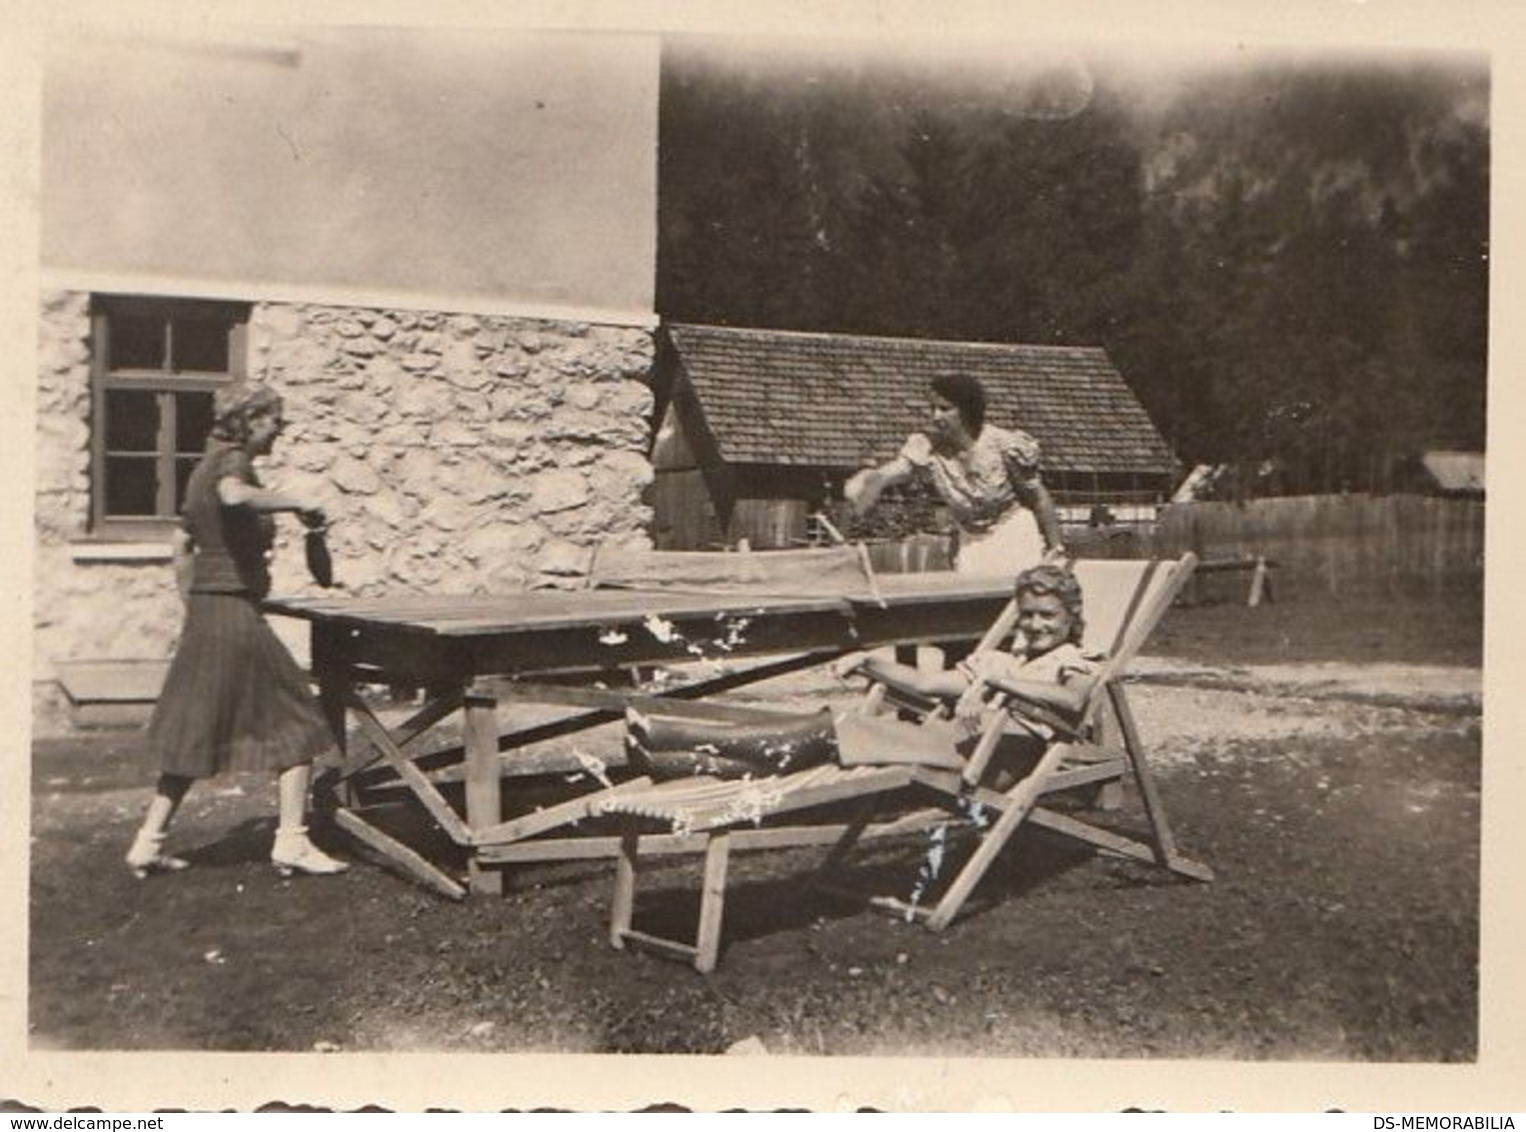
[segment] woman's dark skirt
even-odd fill
[[[308,685],[308,679],[262,617],[253,601],[243,594],[193,593],[190,597],[182,637],[149,725],[148,738],[163,773],[198,778],[229,770],[280,770],[312,761],[333,745],[333,736]]]

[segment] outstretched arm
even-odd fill
[[[931,443],[923,433],[912,433],[894,459],[877,467],[864,469],[850,478],[844,486],[844,496],[855,514],[861,515],[873,507],[884,490],[911,479],[917,467],[926,464],[931,455]]]
[[[894,689],[931,699],[951,699],[960,696],[969,686],[969,682],[964,675],[956,670],[927,671],[874,655],[867,655],[855,670]]]
[[[909,480],[912,474],[912,467],[904,460],[899,458],[876,468],[863,469],[850,478],[844,485],[844,496],[855,515],[862,515],[873,507],[886,489]]]
[[[1051,708],[1070,716],[1078,715],[1085,706],[1092,682],[1090,677],[1074,676],[1061,683],[1009,677],[996,673],[984,676],[984,682],[993,688],[1044,707]]]
[[[295,512],[307,527],[318,527],[324,525],[325,517],[321,507],[313,503],[251,484],[235,476],[229,475],[219,479],[217,486],[218,497],[221,503],[227,506],[246,506],[260,512]]]

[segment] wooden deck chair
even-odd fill
[[[862,805],[842,830],[816,877],[822,883],[869,830],[879,806],[911,785],[932,793],[939,805],[872,825],[876,836],[927,829],[958,817],[982,828],[974,852],[936,904],[927,908],[885,897],[870,902],[920,920],[935,931],[947,926],[1023,820],[1110,852],[1157,863],[1181,875],[1206,881],[1212,873],[1177,853],[1121,683],[1126,668],[1192,571],[1191,555],[1174,562],[1078,562],[1090,646],[1105,642],[1109,656],[1078,719],[1044,718],[1057,734],[1029,773],[1002,792],[980,783],[1005,729],[1002,716],[993,720],[962,768],[939,742],[919,757],[915,741],[886,754],[889,765],[821,766],[778,777],[741,782],[695,777],[605,798],[596,805],[599,812],[626,816],[610,923],[610,940],[617,948],[633,942],[688,959],[701,971],[712,970],[718,955],[729,852],[735,846],[767,843],[739,829],[830,802],[858,799]],[[694,944],[654,937],[631,927],[642,822],[660,821],[689,837],[704,832],[705,865],[698,930]],[[1037,805],[1041,797],[1108,779],[1122,763],[1134,772],[1150,824],[1150,842],[1141,842]],[[1123,748],[1116,759],[1074,758],[1095,745],[1103,704],[1115,712]],[[1004,610],[980,642],[992,648],[1012,633],[1016,618],[1015,601]],[[781,838],[776,844],[800,844]]]
[[[1029,772],[1004,790],[993,790],[982,781],[1006,731],[999,717],[983,732],[964,767],[958,772],[927,766],[916,767],[913,781],[933,793],[942,809],[980,827],[974,851],[934,905],[913,905],[890,898],[875,898],[872,903],[922,921],[933,930],[942,930],[957,916],[972,891],[1023,822],[1116,854],[1153,863],[1190,879],[1210,880],[1212,871],[1178,852],[1123,684],[1129,665],[1189,578],[1197,560],[1190,554],[1173,561],[1100,560],[1076,562],[1075,569],[1083,591],[1087,646],[1107,654],[1079,716],[1066,720],[1043,706],[995,691],[988,702],[1044,723],[1055,734]],[[1148,825],[1147,840],[1128,837],[1039,805],[1040,798],[1109,776],[1121,765],[1136,783]],[[851,824],[817,876],[823,887],[833,887],[827,877],[852,848],[868,819]],[[1015,601],[998,619],[983,645],[1002,639],[1016,620]],[[1104,711],[1110,711],[1117,735],[1103,734]]]

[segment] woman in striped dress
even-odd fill
[[[274,537],[274,513],[293,512],[311,529],[326,521],[318,505],[261,487],[251,461],[269,452],[284,426],[281,397],[268,387],[241,382],[217,391],[213,427],[206,453],[189,480],[176,549],[176,573],[187,612],[180,642],[149,726],[148,738],[161,766],[157,789],[125,861],[135,875],[186,868],[186,860],[162,852],[166,829],[193,781],[230,770],[271,770],[277,775],[279,819],[270,860],[283,873],[335,874],[348,867],[312,845],[305,827],[313,760],[333,747],[333,736],[309,688],[305,675],[262,617],[258,607],[270,587],[267,557]]]

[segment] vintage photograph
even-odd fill
[[[38,57],[35,469],[30,496],[31,701],[22,1013],[31,1054],[380,1054],[657,1055],[650,1101],[681,1054],[750,1074],[748,1059],[908,1059],[1475,1069],[1489,1057],[1483,1036],[1483,709],[1495,64],[1486,50],[1423,44],[1078,41],[1029,34],[904,37],[711,29],[162,20],[49,26]],[[450,1104],[449,1080],[419,1079],[420,1104]],[[912,1077],[887,1107],[935,1105]]]

